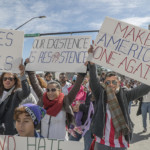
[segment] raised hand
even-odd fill
[[[25,66],[23,64],[23,60],[21,60],[21,64],[19,65],[20,75],[21,76],[23,76],[25,72]]]

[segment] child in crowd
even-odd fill
[[[76,132],[79,134],[82,134],[82,129],[79,127],[82,125],[82,121],[81,121],[83,114],[84,113],[80,111],[78,112],[74,112],[75,122],[76,126],[71,125],[70,130],[69,128],[69,133],[74,137],[76,137],[75,131]],[[77,94],[75,99],[72,104],[72,107],[76,106],[76,104],[83,104],[85,103],[86,95],[85,87],[82,85],[81,84],[79,92]],[[68,89],[69,92],[71,90],[74,85],[76,81],[77,76],[75,74],[72,79],[72,87],[71,85]]]
[[[35,104],[29,103],[25,104],[24,104],[16,108],[14,114],[14,119],[16,122],[16,129],[18,133],[18,136],[29,137],[41,137],[39,133],[37,132],[36,132],[35,128],[37,127],[41,120],[45,115],[46,114],[46,110],[39,106]]]

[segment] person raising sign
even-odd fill
[[[79,73],[75,84],[74,86],[68,94],[64,96],[61,89],[62,88],[60,84],[56,81],[52,81],[47,84],[46,92],[43,92],[43,91],[39,85],[39,84],[36,77],[35,72],[27,71],[32,86],[35,92],[39,98],[39,102],[38,104],[42,106],[46,109],[46,114],[44,118],[42,119],[41,124],[41,135],[46,138],[53,139],[58,139],[65,140],[66,132],[66,125],[68,126],[72,123],[74,122],[74,116],[73,111],[71,107],[72,102],[74,101],[75,97],[79,90],[85,75],[87,74],[83,73]],[[28,63],[30,59],[26,59],[26,63]]]
[[[24,72],[24,67],[21,63],[19,66],[20,72],[20,80],[17,75],[17,74],[9,72],[3,72],[0,79],[0,128],[1,130],[0,134],[11,135],[17,134],[16,133],[13,117],[13,114],[15,109],[25,98],[29,96],[30,92],[30,88]]]
[[[100,82],[97,77],[95,64],[91,62],[87,62],[84,64],[88,65],[90,77],[90,86],[94,95],[95,99],[95,112],[92,119],[91,126],[91,131],[94,136],[95,137],[91,146],[91,150],[106,150],[104,149],[110,150],[114,149],[121,150],[126,150],[129,146],[129,142],[131,141],[133,130],[133,123],[132,123],[128,112],[128,108],[129,102],[142,96],[146,94],[150,91],[150,86],[146,85],[143,84],[129,91],[125,90],[122,89],[120,85],[120,77],[114,72],[110,72],[106,73],[104,80],[104,81],[105,82],[100,84]],[[89,53],[93,53],[93,47],[92,45],[88,51]]]

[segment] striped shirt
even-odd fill
[[[127,147],[125,148],[129,147],[129,145],[127,141],[125,140],[124,136],[120,135],[118,139],[116,139],[114,138],[115,134],[115,130],[113,124],[110,111],[108,108],[108,103],[106,106],[106,122],[105,120],[106,124],[105,122],[104,134],[103,138],[100,138],[96,136],[95,139],[97,143],[98,141],[98,143],[106,145],[110,147],[116,147],[120,148]]]

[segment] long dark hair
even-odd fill
[[[15,83],[14,85],[15,87],[13,91],[13,93],[16,89],[21,88],[21,82],[16,73],[11,73],[13,75]],[[0,96],[2,96],[4,89],[5,89],[3,83],[3,78],[5,74],[6,74],[11,72],[3,72],[0,78]]]

